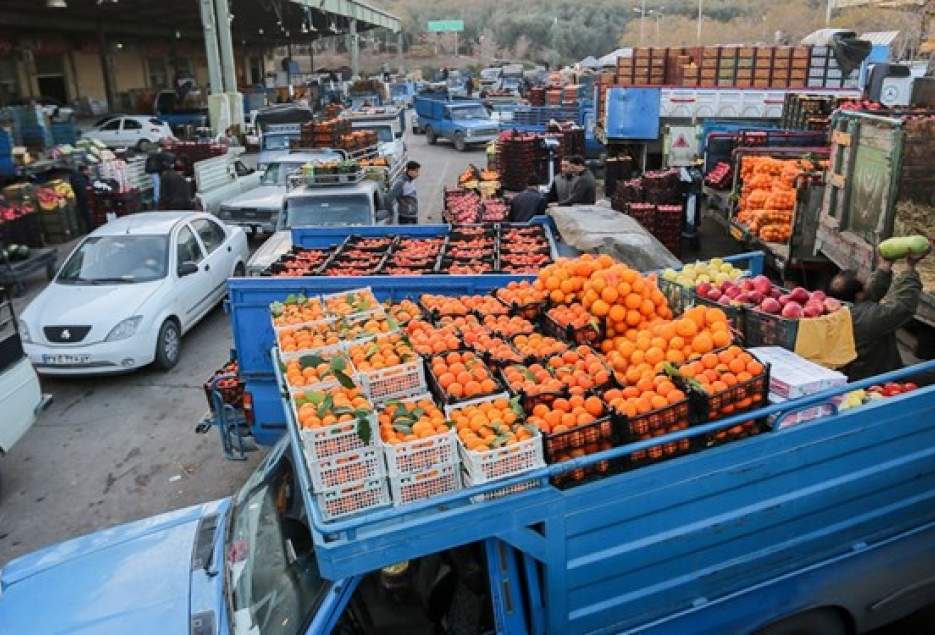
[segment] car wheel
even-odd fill
[[[427,125],[425,129],[425,134],[428,144],[433,145],[437,142],[437,138],[432,128]]]
[[[453,141],[455,149],[460,152],[466,151],[467,147],[465,140],[463,135],[459,133],[460,134],[456,134]]]
[[[136,147],[138,151],[143,152],[148,152],[152,144],[148,139],[143,139],[138,142]]]
[[[167,371],[174,367],[180,358],[181,340],[180,328],[174,320],[168,319],[161,326],[157,339],[155,361],[156,365],[162,370]]]

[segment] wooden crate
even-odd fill
[[[773,47],[773,59],[790,59],[792,56],[792,47],[785,46]]]
[[[792,59],[800,59],[809,60],[811,52],[811,47],[807,46],[797,46],[792,49]]]

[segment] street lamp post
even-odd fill
[[[633,7],[633,11],[640,14],[639,42],[639,46],[643,46],[644,40],[644,25],[646,12],[645,1],[646,0],[642,0],[640,8]]]
[[[700,47],[701,41],[702,30],[703,12],[703,0],[699,0],[698,5],[698,16],[697,20],[696,41]]]

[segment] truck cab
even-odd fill
[[[487,110],[481,102],[467,99],[451,99],[447,96],[421,95],[416,98],[416,110],[419,116],[419,127],[424,131],[429,144],[435,144],[440,137],[451,141],[457,150],[464,151],[471,145],[487,144],[498,136],[498,123],[491,118]]]
[[[479,74],[479,91],[488,91],[497,89],[500,77],[502,73],[502,67],[488,67],[481,70]]]
[[[273,235],[254,253],[247,265],[247,276],[257,276],[292,247],[291,229],[299,227],[316,226],[357,226],[395,224],[396,215],[386,196],[389,185],[403,166],[398,163],[393,169],[388,168],[385,183],[363,177],[355,182],[337,184],[301,185],[289,191],[284,197]]]
[[[211,188],[205,179],[205,189],[200,188],[202,181],[198,181],[198,163],[195,164],[195,174],[199,187],[198,199],[205,211],[214,214],[228,225],[237,225],[253,232],[271,233],[275,230],[277,217],[287,190],[286,175],[300,168],[307,163],[318,161],[340,161],[348,157],[344,151],[323,148],[316,150],[298,150],[286,151],[270,162],[263,169],[243,175],[236,171],[230,184],[222,183],[220,187]]]
[[[0,455],[8,453],[34,423],[40,410],[49,400],[42,394],[38,377],[28,357],[24,351],[17,321],[9,295],[4,288],[0,286],[0,408],[4,412],[0,426]]]

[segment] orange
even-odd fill
[[[665,406],[669,405],[667,398],[659,395],[655,395],[651,398],[650,403],[653,409],[654,410],[665,407]]]
[[[610,309],[608,315],[609,319],[617,323],[621,323],[626,321],[627,310],[622,306],[618,304],[614,304]]]
[[[448,394],[455,398],[461,398],[465,393],[462,384],[458,382],[450,383],[447,389]]]
[[[713,350],[714,344],[711,336],[709,333],[703,332],[693,338],[691,346],[694,351],[702,354],[707,353]],[[715,358],[715,364],[716,362],[716,356]]]
[[[711,353],[707,353],[701,356],[701,361],[702,365],[706,368],[715,368],[718,363],[718,358],[715,354]]]
[[[721,348],[731,343],[731,337],[728,331],[721,330],[717,330],[712,333],[712,339],[713,343],[716,348]]]
[[[654,314],[655,310],[655,305],[649,300],[643,300],[639,310],[642,315],[646,316],[650,316]]]
[[[676,321],[675,324],[676,331],[678,335],[686,339],[694,337],[698,331],[698,325],[691,319],[684,318]]]
[[[553,410],[557,410],[567,412],[571,411],[571,405],[569,401],[563,398],[558,398],[553,401],[552,406]]]
[[[610,309],[608,303],[603,300],[596,300],[592,305],[590,310],[593,315],[600,317],[604,317],[609,313]]]
[[[601,298],[609,304],[614,304],[617,300],[619,295],[616,287],[612,286],[606,286],[601,292]]]
[[[602,415],[604,411],[603,403],[597,396],[589,396],[584,402],[584,407],[587,413],[595,417],[598,417]]]
[[[762,364],[754,360],[749,362],[746,366],[746,370],[754,377],[759,375],[764,372],[764,368]]]
[[[629,309],[637,309],[641,306],[642,302],[642,298],[639,294],[635,293],[631,293],[627,295],[624,301],[625,306]]]
[[[715,307],[705,307],[705,322],[708,324],[712,324],[718,322],[727,322],[727,317],[725,313],[722,309]]]
[[[676,389],[669,392],[666,396],[667,399],[670,404],[674,404],[680,402],[685,398],[685,394],[679,389]]]
[[[665,354],[661,348],[654,346],[646,351],[645,355],[645,359],[647,363],[654,365],[660,362],[665,360]]]

